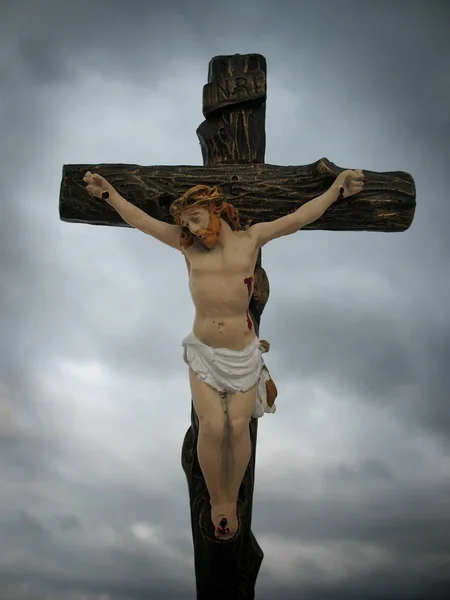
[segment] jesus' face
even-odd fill
[[[216,242],[221,230],[221,221],[219,216],[214,214],[204,207],[199,206],[195,206],[187,209],[181,214],[181,225],[187,227],[196,240],[204,247],[211,250]]]

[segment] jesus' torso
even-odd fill
[[[195,310],[193,332],[200,341],[214,348],[228,348],[232,350],[240,350],[249,345],[255,336],[254,327],[249,314],[249,304],[253,289],[253,277],[258,252],[248,232],[229,232],[225,241],[211,250],[204,250],[195,245],[184,251],[189,273],[189,287]]]

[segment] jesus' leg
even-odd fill
[[[228,517],[229,523],[230,536],[234,535],[238,529],[237,512],[236,514],[239,490],[251,457],[251,443],[249,425],[252,413],[255,405],[257,386],[243,393],[230,394],[227,400],[227,419],[229,427],[228,441],[229,463],[229,476],[226,491],[226,502],[222,505],[212,506],[212,516],[219,520],[222,513]]]
[[[228,539],[237,532],[238,524],[236,512],[238,492],[250,458],[251,446],[249,434],[249,422],[255,401],[256,389],[240,394],[234,394],[224,403],[219,393],[211,387],[198,379],[194,372],[189,370],[191,389],[194,405],[199,421],[199,433],[197,447],[198,460],[203,473],[210,497],[212,523],[218,528],[223,517],[227,518],[228,535],[220,535],[220,539]]]
[[[211,504],[223,504],[227,498],[226,486],[227,474],[223,472],[227,465],[228,455],[224,457],[225,419],[221,397],[217,391],[207,384],[199,380],[193,371],[189,369],[190,384],[193,402],[199,421],[199,430],[197,446],[197,453],[199,462],[210,497]]]

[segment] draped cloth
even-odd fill
[[[277,410],[274,403],[277,393],[276,388],[263,359],[262,354],[268,351],[270,346],[267,342],[256,337],[247,347],[240,351],[231,350],[227,348],[213,348],[199,341],[194,334],[190,333],[181,341],[184,349],[183,358],[200,380],[205,382],[222,395],[248,391],[257,384],[257,391],[254,409],[252,414],[252,418],[260,418],[266,413],[273,413]]]

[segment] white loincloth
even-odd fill
[[[192,332],[181,341],[184,349],[184,360],[196,374],[198,378],[212,387],[220,393],[233,393],[244,392],[250,389],[258,383],[255,405],[252,418],[261,418],[265,412],[273,414],[276,410],[276,406],[269,407],[267,401],[266,382],[270,377],[263,360],[259,339],[255,337],[251,344],[241,351],[235,351],[225,348],[213,348],[200,342]]]

